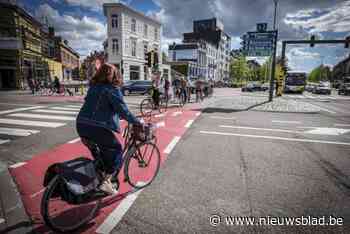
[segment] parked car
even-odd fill
[[[269,83],[265,83],[261,85],[261,91],[265,91],[269,90]]]
[[[331,87],[329,82],[323,82],[319,83],[313,90],[313,93],[316,94],[325,94],[330,95],[331,93]]]
[[[260,88],[262,87],[260,83],[256,82],[250,82],[245,85],[247,86],[242,87],[241,91],[244,92],[250,92],[259,91],[263,90]]]
[[[146,80],[137,80],[133,81],[127,81],[123,84],[122,91],[123,95],[126,96],[132,93],[136,93],[145,95],[145,94],[149,93],[152,87],[152,81]]]
[[[308,84],[305,86],[305,90],[308,92],[313,92],[314,88],[315,90],[316,85],[312,84]]]
[[[350,83],[344,83],[340,85],[338,90],[338,94],[340,95],[344,94],[342,95],[350,95]]]

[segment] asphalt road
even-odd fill
[[[203,113],[194,123],[172,152],[154,184],[142,192],[115,228],[112,233],[275,233],[350,233],[350,228],[350,169],[350,122],[349,101],[337,101],[323,102],[316,98],[305,98],[308,102],[334,110],[332,113],[322,110],[320,114],[291,114],[255,112],[251,111],[227,113]],[[326,223],[331,215],[342,221],[342,225],[334,226],[311,226],[251,225],[225,225],[225,218],[229,216],[236,217],[252,216],[256,218],[309,217],[326,218]],[[215,214],[221,216],[221,223],[214,227],[209,223],[209,217]],[[217,90],[216,95],[225,98],[231,95],[237,95],[237,91]]]
[[[285,98],[294,98],[322,107],[320,114],[295,114],[248,111],[227,113],[221,112],[208,113],[204,110],[200,117],[194,122],[172,151],[154,183],[149,187],[139,193],[135,200],[126,199],[126,206],[131,208],[116,211],[119,222],[114,221],[115,227],[112,233],[227,233],[249,232],[254,233],[309,233],[313,232],[326,233],[350,233],[350,100],[336,96],[327,97],[308,95],[289,95]],[[36,154],[77,138],[74,120],[61,119],[61,115],[74,117],[79,108],[81,101],[56,99],[52,101],[26,98],[1,94],[0,99],[0,119],[23,120],[65,124],[56,127],[9,124],[4,122],[0,123],[0,129],[15,128],[39,131],[28,136],[11,136],[0,133],[0,139],[6,139],[10,142],[0,144],[0,167],[26,160]],[[265,221],[272,218],[309,216],[328,219],[330,215],[342,221],[344,225],[330,226],[316,226],[246,225],[226,225],[225,220],[228,216],[236,217],[252,216],[256,218],[263,217]],[[220,100],[235,95],[242,95],[239,90],[223,89],[216,89],[213,106],[221,104]],[[139,103],[143,97],[130,95],[126,100],[132,110],[137,111]],[[209,222],[210,215],[219,215],[221,223],[214,227]],[[56,119],[36,118],[33,114],[56,116]],[[19,108],[31,108],[35,109],[10,111]],[[64,111],[59,114],[51,111]]]

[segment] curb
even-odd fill
[[[31,227],[32,223],[26,212],[22,202],[21,197],[18,190],[17,191],[17,186],[12,178],[11,174],[9,173],[8,169],[0,172],[0,188],[1,186],[0,195],[0,233],[9,233],[13,234],[17,233],[19,234],[26,233],[30,233],[32,229]]]
[[[266,110],[257,110],[251,109],[251,111],[262,112],[278,113],[284,113],[299,114],[318,114],[321,112],[319,111],[298,111],[300,112],[296,111],[282,111]]]

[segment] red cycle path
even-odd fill
[[[16,183],[27,213],[33,221],[33,228],[36,233],[46,233],[50,231],[43,222],[40,212],[40,206],[42,195],[44,190],[43,183],[43,179],[47,168],[54,163],[73,159],[82,156],[91,157],[89,150],[79,141],[75,143],[67,143],[56,147],[47,151],[34,156],[31,160],[26,161],[23,165],[18,167],[9,169]],[[180,137],[188,130],[185,126],[190,120],[195,120],[198,116],[200,112],[198,105],[194,104],[183,109],[175,108],[169,109],[165,115],[158,118],[153,118],[153,122],[164,122],[165,126],[160,125],[156,132],[157,136],[157,142],[161,155],[161,165],[165,162],[167,155],[163,152],[175,136]],[[131,186],[123,181],[124,174],[120,172],[119,177],[120,184],[119,195],[112,197],[107,197],[103,199],[101,206],[96,216],[87,226],[78,232],[80,233],[93,233],[105,219],[120,203],[126,195],[126,193],[132,191]],[[123,142],[120,135],[116,136]],[[122,126],[125,126],[125,122],[122,122]]]

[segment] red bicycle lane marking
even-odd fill
[[[23,203],[27,212],[34,222],[34,229],[41,234],[50,230],[43,224],[40,212],[40,205],[43,192],[44,191],[43,182],[44,175],[48,166],[54,163],[73,159],[81,156],[85,156],[91,158],[90,151],[80,142],[70,144],[64,144],[46,152],[36,155],[22,166],[15,168],[10,168],[10,172],[16,182],[23,201]],[[158,129],[156,133],[158,141],[157,144],[161,154],[161,166],[165,161],[167,156],[163,151],[175,136],[181,137],[187,129],[184,127],[187,121],[196,118],[197,110],[188,110],[184,109],[180,119],[178,116],[172,116],[173,113],[179,110],[177,109],[170,109],[162,120],[157,120],[157,122],[164,121],[165,126]],[[121,181],[119,192],[120,195],[112,198],[108,197],[102,200],[102,206],[99,210],[98,214],[90,224],[86,230],[79,231],[85,233],[93,233],[99,225],[103,222],[107,215],[113,211],[120,203],[124,197],[124,194],[132,190],[131,186],[127,183],[123,182],[124,178],[124,174],[119,172],[119,181]],[[123,142],[121,134],[117,135],[117,138]],[[121,124],[125,126],[125,121]]]

